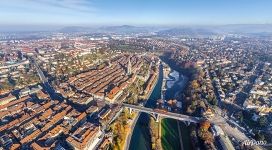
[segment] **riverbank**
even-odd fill
[[[118,122],[118,121],[113,122],[113,127],[110,128],[114,131],[113,132],[114,138],[113,139],[114,147],[116,147],[121,150],[125,149],[129,149],[130,142],[132,133],[136,123],[139,117],[140,113],[134,111],[130,113],[129,109],[125,108],[126,109],[123,109],[122,113],[117,120],[121,117],[123,117],[125,121]],[[129,86],[128,89],[127,93],[132,93],[128,99],[127,103],[139,104],[143,104],[143,106],[146,102],[146,98],[148,99],[154,88],[157,83],[159,71],[155,71],[150,77],[149,83],[146,85],[149,87],[147,91],[142,91],[143,88],[144,90],[144,81],[140,81],[140,79],[138,79]],[[122,130],[118,131],[118,128],[124,128],[127,130]],[[133,94],[137,96],[133,97]],[[124,114],[124,118],[122,114]],[[141,94],[144,93],[144,95]]]
[[[139,118],[136,124],[132,135],[131,140],[129,147],[129,150],[151,150],[151,140],[149,127],[149,123],[150,117],[148,114],[142,113],[139,116]],[[156,100],[160,98],[161,96],[161,89],[163,77],[163,69],[161,65],[160,64],[159,70],[159,74],[158,78],[157,83],[154,88],[150,96],[146,102],[145,106],[153,108],[156,104]]]
[[[141,113],[136,113],[136,117],[134,117],[131,126],[130,124],[130,129],[131,129],[133,130],[130,130],[127,134],[125,143],[124,150],[128,150],[130,145],[132,135],[134,131],[133,128],[134,130],[135,126],[139,118]],[[158,76],[153,86],[152,85],[152,89],[150,91],[145,97],[147,100],[151,97],[150,96],[154,89],[158,81]]]
[[[161,137],[162,137],[161,119],[159,122],[155,122],[157,121],[153,118],[151,116],[149,120],[150,131],[149,131],[151,135],[151,140],[152,144],[151,145],[152,149],[160,150],[164,149],[162,147]],[[166,89],[172,85],[167,84],[170,82],[168,81],[174,82],[174,77],[171,76],[172,73],[170,68],[167,64],[163,63],[163,77],[161,89],[161,99],[164,100],[164,97]],[[173,78],[170,78],[171,77]]]
[[[126,145],[126,139],[128,135],[127,133],[130,133],[131,127],[132,124],[133,126],[133,117],[134,119],[136,114],[132,112],[131,114],[128,109],[123,109],[123,110],[117,119],[110,125],[109,129],[112,131],[113,135],[113,143],[114,149],[116,149],[123,150]]]
[[[136,117],[134,117],[130,125],[129,126],[130,130],[127,134],[125,140],[126,138],[124,146],[124,150],[128,150],[130,145],[131,138],[132,136],[133,130],[135,127],[137,121],[140,115],[139,113],[136,113]]]

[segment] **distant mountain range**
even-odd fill
[[[167,36],[207,36],[225,34],[237,34],[256,35],[272,35],[272,25],[268,25],[262,24],[264,25],[232,25],[212,26],[201,26],[183,27],[171,28],[166,30],[162,30],[158,32],[158,35]]]
[[[182,36],[186,35],[191,36],[207,36],[219,34],[243,34],[260,35],[258,34],[267,35],[272,35],[272,24],[239,24],[237,25],[203,26],[174,26],[176,27],[170,26],[166,27],[166,26],[162,27],[158,26],[140,26],[142,27],[128,25],[116,26],[105,26],[95,27],[73,26],[69,26],[61,28],[62,27],[46,26],[0,26],[0,32],[27,32],[36,31],[34,32],[43,31],[62,32],[66,33],[73,32],[78,32],[101,33],[140,33],[155,32],[159,35],[166,36]]]
[[[222,34],[255,34],[253,35],[260,34],[272,34],[272,25],[268,24],[246,25],[241,25],[232,25],[210,26],[191,26],[169,27],[141,27],[126,25],[118,26],[114,26],[92,27],[88,27],[72,26],[63,28],[58,31],[65,32],[86,32],[107,33],[138,33],[153,32],[157,32],[158,35],[163,36],[186,36],[199,37],[215,35]]]
[[[112,33],[137,33],[148,32],[155,29],[152,27],[139,27],[127,25],[124,25],[120,26],[112,26],[94,27],[85,27],[75,26],[65,27],[59,30],[62,32],[100,32],[105,33],[103,32]]]
[[[220,32],[237,33],[272,33],[272,24],[239,24],[235,25],[226,25],[214,27],[213,30],[218,31],[216,32]]]
[[[74,26],[70,26],[62,28],[58,31],[66,33],[73,32],[89,32],[94,31],[94,29],[89,27]]]
[[[150,28],[148,27],[139,27],[127,25],[123,25],[121,26],[115,26],[101,27],[100,30],[109,32],[122,33],[133,33],[146,32],[150,31]]]

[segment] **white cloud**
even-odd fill
[[[37,23],[41,24],[45,23],[62,24],[74,24],[87,23],[93,20],[97,20],[97,9],[95,9],[90,1],[86,0],[0,0],[0,22],[7,24],[24,24]]]
[[[15,10],[18,11],[22,11],[22,13],[26,13],[28,12],[32,13],[34,11],[38,13],[51,13],[49,12],[56,13],[63,13],[61,14],[68,13],[85,13],[90,14],[96,12],[97,10],[93,5],[91,1],[89,0],[0,0],[0,12],[7,11],[7,12]]]
[[[87,12],[93,12],[97,10],[92,6],[92,4],[90,0],[27,0],[25,1],[29,1],[33,3],[44,5],[48,7],[54,8],[67,9],[74,11]]]

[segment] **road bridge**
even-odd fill
[[[154,117],[157,122],[158,122],[160,118],[171,118],[177,120],[182,121],[186,123],[199,123],[202,119],[197,117],[189,116],[181,114],[174,113],[170,112],[165,112],[161,110],[157,109],[148,108],[140,106],[139,106],[128,104],[123,103],[122,105],[127,108],[128,108],[130,112],[134,111],[138,111],[150,114],[153,118]]]

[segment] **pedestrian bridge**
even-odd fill
[[[202,120],[201,118],[189,116],[181,114],[174,113],[170,112],[166,112],[155,109],[148,108],[140,106],[133,105],[129,104],[124,104],[123,102],[123,106],[129,109],[130,113],[133,111],[137,111],[147,113],[154,117],[157,122],[158,122],[160,118],[170,118],[181,121],[191,123],[198,123]]]

